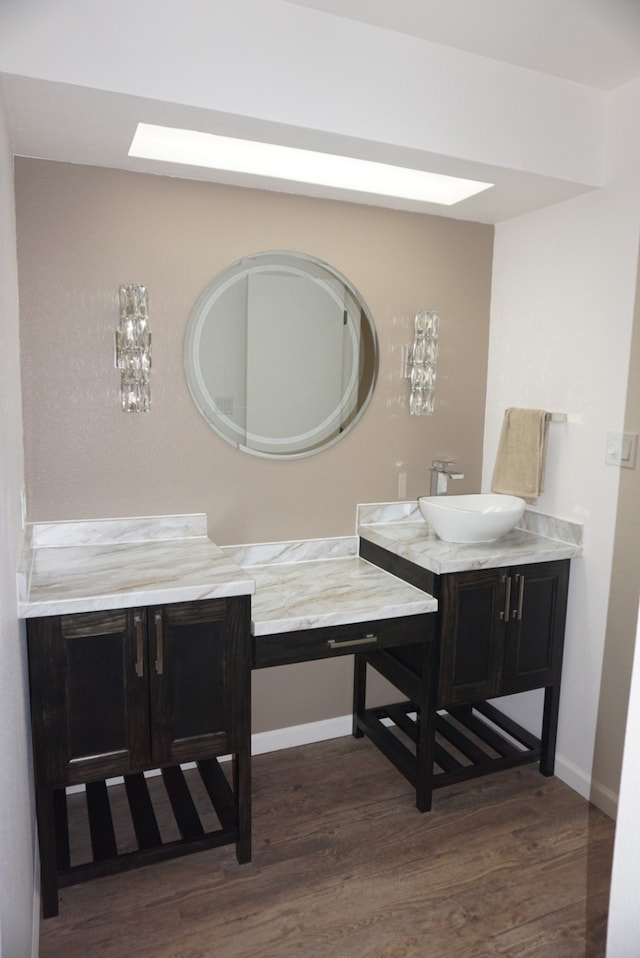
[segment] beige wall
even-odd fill
[[[635,469],[620,468],[620,479],[613,560],[599,702],[593,769],[594,780],[604,783],[614,796],[618,795],[622,763],[630,685],[634,653],[640,591],[639,547],[640,536],[640,465],[639,460]],[[624,429],[629,432],[640,433],[640,278],[637,286]],[[640,277],[640,258],[637,271]]]
[[[456,492],[480,490],[488,341],[493,227],[436,217],[149,175],[23,159],[15,161],[27,501],[30,521],[206,511],[211,537],[220,544],[353,534],[357,502],[398,500],[402,474],[406,474],[406,499],[425,493],[431,459],[450,454],[467,477],[454,488]],[[364,418],[343,441],[315,457],[276,463],[240,453],[220,439],[201,418],[189,395],[182,368],[183,336],[192,304],[214,274],[245,254],[268,249],[297,249],[329,262],[348,277],[365,298],[374,317],[380,344],[380,371],[375,396]],[[260,729],[300,723],[349,711],[347,670],[342,662],[256,675],[255,725]],[[139,282],[148,285],[153,342],[152,409],[149,414],[125,414],[119,408],[119,375],[113,367],[113,334],[118,318],[118,285]],[[442,318],[436,414],[432,417],[409,417],[407,383],[400,378],[402,347],[409,342],[417,308],[438,308]],[[289,692],[304,675],[307,688],[298,709]]]

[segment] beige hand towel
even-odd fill
[[[544,491],[544,474],[546,459],[547,427],[546,414],[544,410],[509,408],[505,411],[491,486],[493,492],[519,496],[529,503],[536,503],[539,494]]]

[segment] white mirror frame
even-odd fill
[[[267,458],[296,459],[319,453],[344,437],[361,418],[373,394],[378,370],[378,344],[374,323],[366,303],[351,283],[333,267],[307,254],[284,251],[269,251],[245,257],[216,275],[201,293],[190,314],[184,342],[184,366],[188,386],[198,410],[217,434],[240,451]],[[267,293],[275,305],[268,309]],[[279,336],[275,323],[284,330]]]

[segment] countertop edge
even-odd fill
[[[152,606],[221,598],[230,598],[245,595],[249,596],[255,594],[255,582],[248,576],[246,581],[235,581],[210,587],[204,586],[184,586],[169,590],[165,588],[121,594],[108,594],[56,600],[55,599],[18,603],[18,617],[24,619],[36,618],[62,614],[68,614]]]
[[[294,616],[280,620],[271,620],[256,622],[252,620],[252,634],[257,638],[288,632],[295,632],[322,628],[327,627],[355,624],[415,615],[425,615],[437,612],[438,604],[435,598],[425,592],[425,601],[396,607],[379,606],[369,610],[356,610],[346,613],[311,615],[307,617]]]
[[[403,542],[384,534],[384,524],[361,526],[358,531],[360,538],[437,575],[482,569],[499,568],[581,557],[583,549],[581,545],[550,539],[521,529],[509,534],[499,541],[504,548],[483,551],[483,544],[474,545],[443,543],[435,537],[427,538],[417,544],[413,541]],[[521,541],[516,547],[508,536],[520,536]],[[437,549],[447,549],[451,553],[441,557],[437,555]]]

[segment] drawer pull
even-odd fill
[[[144,676],[144,634],[142,616],[140,613],[134,613],[134,625],[136,640],[136,663],[135,667],[136,675],[139,679]]]
[[[154,614],[154,619],[156,639],[156,651],[155,670],[158,675],[163,675],[163,633],[162,612],[156,611]]]
[[[504,610],[500,612],[499,617],[501,621],[508,621],[510,616],[511,584],[512,586],[511,577],[506,575],[503,579],[505,583],[505,599]]]
[[[338,649],[367,644],[376,644],[378,641],[378,637],[372,633],[363,637],[355,639],[346,639],[342,640],[338,639],[329,639],[327,642],[328,646],[333,649]]]
[[[523,609],[524,589],[525,581],[525,577],[522,573],[519,577],[520,581],[519,583],[518,602],[517,612],[516,616],[518,621],[522,621]]]

